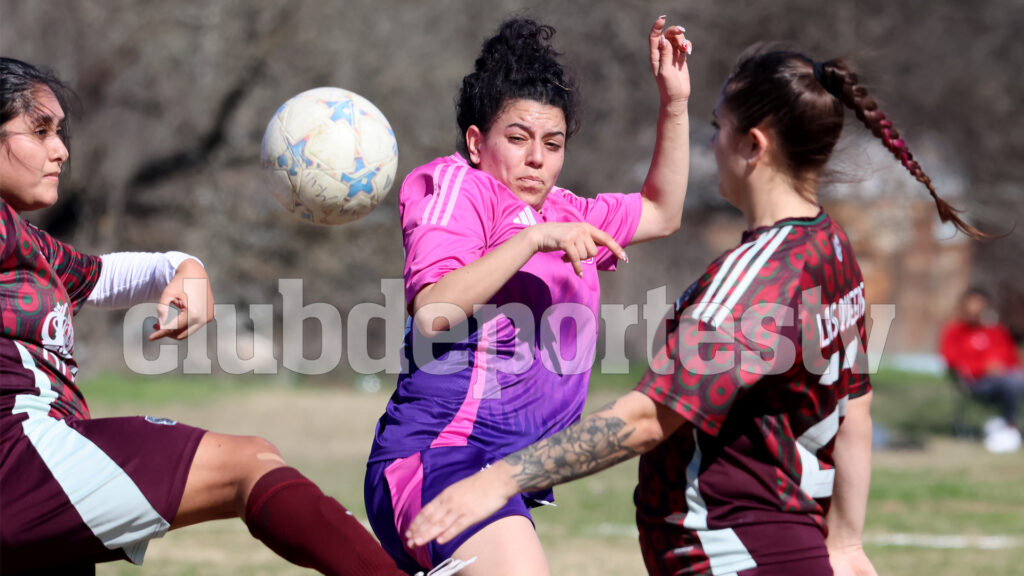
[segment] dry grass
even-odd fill
[[[232,387],[229,393],[193,394],[181,402],[150,398],[136,403],[120,394],[110,403],[102,392],[92,402],[95,417],[143,413],[172,418],[221,432],[260,435],[273,441],[289,461],[363,518],[362,480],[374,425],[387,401],[387,395],[358,393],[342,386],[321,387],[270,385]],[[933,438],[918,452],[878,452],[867,530],[873,541],[885,541],[887,534],[904,532],[934,534],[1024,534],[1024,455],[988,455],[975,443]],[[631,575],[644,573],[633,524],[632,491],[635,485],[635,461],[558,489],[559,508],[536,511],[538,528],[554,574],[562,576]],[[236,520],[209,523],[176,531],[152,543],[143,568],[120,562],[99,566],[99,575],[137,575],[310,574],[286,563],[251,538],[243,524]],[[981,573],[997,575],[1019,574],[1024,561],[1024,548],[951,550],[871,544],[867,547],[881,574],[933,576]],[[602,404],[618,393],[601,388],[592,395],[590,406]]]

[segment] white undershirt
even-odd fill
[[[187,259],[194,259],[202,265],[198,259],[186,253],[172,251],[164,253],[123,252],[101,255],[102,265],[100,274],[96,284],[87,299],[87,303],[101,308],[112,309],[123,309],[141,303],[158,301],[161,294],[173,277],[178,266]]]

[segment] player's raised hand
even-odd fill
[[[673,26],[666,28],[666,16],[661,16],[655,22],[649,35],[651,69],[657,83],[663,106],[688,101],[690,94],[690,82],[687,64],[687,57],[692,51],[692,44],[685,37],[685,29],[681,26]]]
[[[158,305],[158,314],[156,330],[148,337],[149,342],[165,337],[171,337],[177,340],[185,339],[211,320],[214,316],[214,301],[208,275],[202,265],[194,259],[187,259],[178,266],[174,276],[162,293]],[[172,306],[178,310],[177,316],[171,321],[170,316]]]
[[[407,544],[410,548],[422,546],[434,540],[442,544],[450,541],[471,526],[488,518],[508,502],[518,491],[513,480],[503,472],[507,467],[502,461],[450,486],[423,508],[405,534]]]
[[[567,222],[565,223],[543,223],[527,229],[534,234],[538,252],[547,252],[562,251],[566,254],[562,258],[573,266],[575,273],[579,276],[583,275],[582,261],[595,257],[598,253],[598,246],[605,246],[620,259],[629,262],[624,250],[610,235],[589,223],[581,222]]]

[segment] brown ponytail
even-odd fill
[[[891,122],[879,109],[875,100],[859,82],[856,74],[849,69],[845,62],[837,59],[826,62],[815,68],[821,71],[819,79],[825,89],[839,98],[844,105],[854,111],[856,116],[886,147],[916,179],[927,188],[935,203],[942,222],[952,223],[957,229],[974,239],[986,239],[992,237],[962,220],[958,214],[959,210],[955,208],[938,195],[929,177],[913,157],[906,144]]]

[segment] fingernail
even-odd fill
[[[659,21],[661,19],[666,19],[667,17],[668,16],[663,14],[658,17]]]
[[[623,253],[623,258],[624,262],[628,263],[629,261],[628,255],[624,252]]]
[[[664,47],[665,43],[665,39],[663,36],[659,38],[659,48],[660,48]]]
[[[685,27],[684,27],[680,25],[676,27],[680,30],[680,31],[685,33],[686,31]]]
[[[687,55],[691,55],[692,53],[693,46],[691,42],[687,40],[684,40],[683,46]]]

